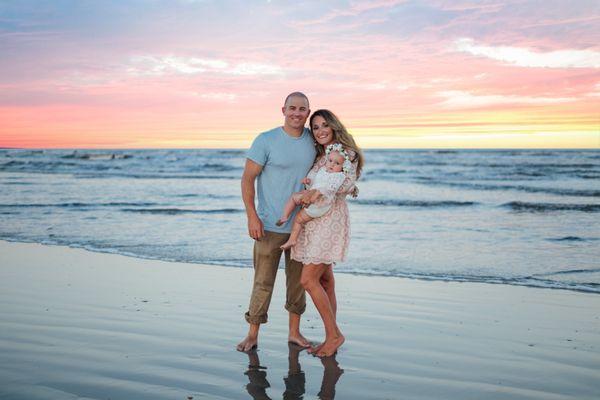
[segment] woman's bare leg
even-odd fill
[[[293,223],[292,230],[288,239],[280,248],[283,250],[287,250],[296,244],[297,239],[305,223],[311,221],[313,218],[306,213],[304,208],[297,213]]]
[[[335,291],[335,281],[333,271],[333,265],[328,264],[320,279],[321,286],[323,287],[329,299],[330,305],[332,309],[334,317],[337,322],[337,301]],[[323,342],[313,348],[308,350],[309,353],[318,353],[323,345]],[[338,327],[338,334],[341,335],[341,333]]]
[[[342,345],[345,339],[337,326],[333,310],[328,296],[320,281],[322,276],[326,271],[328,266],[324,264],[308,264],[303,266],[301,279],[301,283],[312,299],[321,317],[324,324],[326,337],[324,342],[316,353],[319,357],[330,356],[336,352],[338,348]]]
[[[333,311],[334,317],[336,317],[337,313],[337,301],[335,291],[335,281],[333,271],[333,265],[331,264],[326,265],[326,269],[321,277],[320,281],[328,297]]]

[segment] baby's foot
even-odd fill
[[[276,226],[281,226],[286,223],[288,219],[280,218],[282,219],[280,219],[276,222]]]
[[[287,250],[294,246],[296,243],[295,241],[291,241],[289,240],[281,246],[279,247],[283,250]]]

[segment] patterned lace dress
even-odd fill
[[[298,238],[296,245],[291,248],[291,257],[304,264],[333,264],[344,260],[347,252],[350,236],[350,224],[348,208],[345,199],[348,193],[353,189],[356,178],[356,162],[354,162],[346,178],[336,193],[329,211],[322,216],[306,223]],[[318,170],[325,167],[326,160],[324,156],[319,158],[306,177],[313,180]],[[351,159],[355,155],[349,151]]]

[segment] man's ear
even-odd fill
[[[281,110],[282,110],[282,114],[285,114],[285,110],[286,108],[284,105]]]

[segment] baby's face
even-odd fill
[[[343,169],[343,165],[345,160],[343,156],[338,152],[334,151],[331,151],[327,157],[326,164],[326,168],[328,172],[341,172]]]

